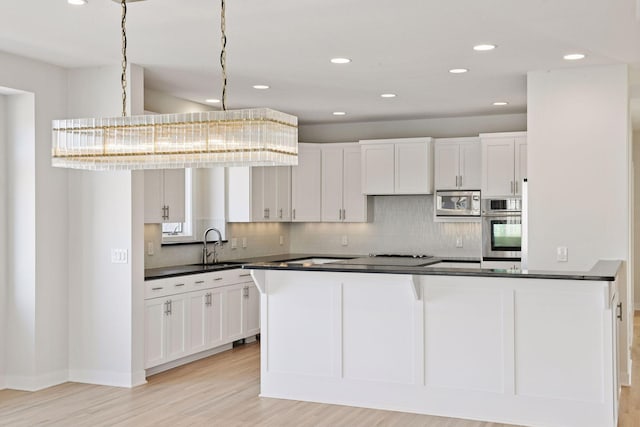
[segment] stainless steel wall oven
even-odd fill
[[[519,261],[521,257],[522,223],[521,220],[521,198],[504,198],[502,199],[486,199],[482,201],[483,206],[482,213],[482,257],[484,261],[503,260],[508,260]]]

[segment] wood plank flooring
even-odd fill
[[[8,390],[0,391],[0,426],[155,426],[226,426],[373,426],[486,427],[505,426],[500,424],[322,404],[264,398],[259,398],[259,343],[253,343],[150,377],[147,384],[133,389],[127,389],[72,383],[68,383],[33,393]],[[619,427],[640,427],[640,313],[636,313],[635,324],[633,387],[622,389]]]

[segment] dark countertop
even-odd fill
[[[257,257],[238,259],[221,261],[217,264],[204,266],[200,264],[181,265],[155,268],[145,269],[145,280],[152,280],[186,275],[203,273],[226,270],[240,267],[245,264],[265,263],[300,260],[311,258],[330,258],[338,260],[348,258],[355,258],[362,255],[328,255],[306,254],[281,254],[277,255],[273,255]]]
[[[518,270],[470,268],[439,268],[433,264],[451,259],[445,258],[432,258],[421,266],[397,266],[338,263],[316,264],[303,264],[292,262],[261,262],[242,265],[243,269],[310,271],[366,273],[397,274],[463,276],[523,278],[573,280],[606,281],[613,281],[622,262],[615,260],[602,260],[597,262],[591,270],[583,272],[568,271]]]

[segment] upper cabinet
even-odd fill
[[[434,145],[435,171],[434,184],[436,190],[477,190],[481,188],[481,148],[480,139],[476,137],[468,138],[444,138],[436,139]]]
[[[228,222],[285,222],[291,220],[291,168],[287,166],[279,167],[228,167]]]
[[[326,144],[322,146],[321,173],[322,180],[321,203],[321,221],[326,222],[367,222],[370,217],[371,205],[366,195],[362,194],[361,177],[361,155],[360,146],[356,143],[348,143],[346,144]]]
[[[433,190],[433,160],[432,137],[378,140],[360,140],[361,156],[362,190],[364,194],[377,195],[400,194],[431,194]]]
[[[520,196],[522,189],[522,182],[527,176],[526,166],[527,162],[527,147],[526,132],[480,134],[482,153],[482,197],[491,197]]]
[[[144,218],[144,223],[174,223],[185,222],[185,169],[167,169],[165,170],[144,170],[145,213]]]
[[[292,221],[297,222],[317,222],[321,221],[321,162],[322,155],[320,144],[310,144],[300,143],[298,147],[298,165],[291,168],[292,180]]]

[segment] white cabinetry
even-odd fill
[[[167,169],[165,170],[144,170],[145,210],[144,223],[164,223],[185,222],[185,169]]]
[[[321,149],[319,144],[306,144],[300,143],[298,150],[298,165],[291,168],[292,178],[292,221],[297,222],[321,222]]]
[[[472,190],[477,190],[481,188],[481,148],[479,138],[446,138],[436,139],[434,145],[434,159],[435,163],[434,168],[435,173],[434,182],[435,190],[453,190],[457,189]]]
[[[526,132],[513,132],[508,133],[480,134],[482,153],[482,197],[520,196],[522,189],[522,181],[526,176],[527,152]]]
[[[366,195],[362,195],[361,176],[361,154],[360,147],[356,142],[347,144],[328,144],[322,148],[322,186],[322,204],[322,222],[364,222],[368,221],[371,208]]]
[[[431,194],[433,190],[433,159],[432,138],[425,137],[421,138],[411,138],[380,140],[361,140],[362,188],[364,194],[377,195],[400,194]]]
[[[145,282],[145,368],[152,368],[209,350],[255,335],[260,332],[259,313],[259,293],[247,271],[240,269],[234,269],[216,272],[149,281]]]
[[[276,222],[291,221],[291,168],[286,166],[279,167],[228,167],[228,222]]]
[[[186,356],[189,350],[188,343],[187,297],[179,294],[166,297],[152,299],[145,301],[145,341],[146,367],[157,365]]]

